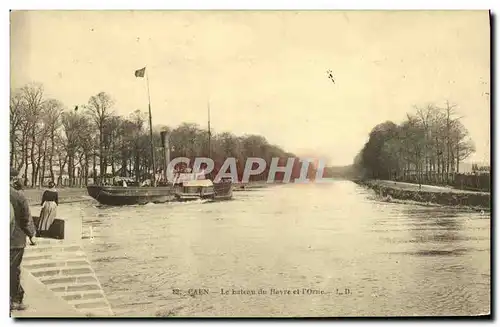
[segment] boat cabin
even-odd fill
[[[215,193],[212,181],[206,179],[198,180],[194,180],[190,180],[180,181],[175,184],[175,193],[178,199],[183,200],[193,200],[200,199],[213,198]]]

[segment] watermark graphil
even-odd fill
[[[268,176],[266,182],[271,183],[276,182],[278,173],[281,173],[283,177],[279,179],[280,182],[300,184],[313,182],[318,183],[326,181],[323,175],[326,164],[326,160],[308,158],[304,159],[294,158],[287,158],[285,166],[280,164],[284,159],[276,157],[271,159],[269,166]],[[242,183],[248,183],[251,177],[261,174],[267,169],[267,162],[263,158],[251,157],[247,158],[244,167],[241,180],[239,179],[237,159],[233,157],[228,157],[224,162],[214,179],[215,183],[225,179],[230,178],[234,181],[239,181]],[[197,179],[201,176],[207,175],[213,172],[215,168],[215,163],[213,159],[205,157],[196,157],[193,163],[193,172],[189,179]],[[170,161],[167,167],[167,180],[172,183],[179,177],[179,173],[175,169],[176,166],[181,165],[189,166],[192,159],[185,157],[178,157]],[[310,163],[314,163],[315,175],[312,180],[308,176]],[[298,177],[292,179],[292,173],[300,166],[300,172]]]

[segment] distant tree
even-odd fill
[[[104,176],[106,172],[107,168],[107,155],[105,152],[106,147],[105,132],[106,125],[108,121],[113,114],[112,108],[114,104],[114,102],[110,95],[104,92],[100,92],[97,95],[91,96],[86,107],[86,108],[96,127],[98,131],[99,135],[99,158],[100,176]]]
[[[51,181],[55,181],[55,176],[53,168],[56,145],[56,134],[61,124],[61,120],[60,120],[63,109],[63,104],[59,101],[55,99],[48,99],[45,103],[42,120],[44,127],[44,131],[39,143],[41,145],[43,144],[43,152],[41,147],[39,153],[39,162],[42,161],[42,165],[40,169],[40,185],[42,185],[45,179],[45,175],[47,167],[48,166]]]
[[[40,134],[43,133],[42,113],[44,108],[44,100],[43,96],[44,92],[42,84],[36,83],[31,83],[22,87],[20,91],[22,93],[23,101],[25,105],[24,118],[25,125],[23,129],[24,148],[30,150],[25,152],[24,169],[24,176],[28,176],[28,166],[31,165],[31,188],[35,185],[37,180],[36,175],[36,169],[35,165],[37,161],[36,159],[37,141],[38,140],[42,139],[43,135]],[[28,180],[24,179],[25,186],[27,186]]]
[[[18,137],[21,138],[25,137],[26,119],[27,106],[21,90],[11,90],[10,107],[10,165],[18,170],[22,168],[24,161],[25,152],[24,145],[24,140],[18,140]],[[20,146],[18,146],[18,141],[20,141]],[[20,158],[18,155],[20,151]]]
[[[78,106],[70,110],[64,110],[64,104],[55,99],[45,99],[42,84],[31,83],[11,91],[10,106],[10,165],[18,169],[24,169],[24,177],[31,171],[31,178],[25,178],[25,186],[30,182],[31,186],[42,185],[47,177],[61,184],[67,171],[70,186],[86,185],[90,175],[98,182],[106,176],[107,168],[111,166],[112,173],[124,176],[134,175],[138,182],[149,177],[149,168],[152,162],[150,135],[147,126],[148,114],[137,110],[127,117],[115,115],[113,111],[114,100],[105,91],[90,97],[88,103],[80,111]],[[215,173],[221,168],[227,157],[235,157],[240,178],[247,158],[252,157],[263,158],[268,164],[265,171],[258,176],[251,176],[255,180],[266,180],[272,158],[279,158],[279,165],[284,165],[288,157],[299,158],[276,145],[270,144],[263,136],[257,135],[237,136],[229,132],[217,133],[212,130],[211,138],[207,129],[191,123],[183,123],[175,127],[161,125],[153,128],[153,143],[157,168],[164,168],[160,134],[162,130],[168,131],[170,143],[171,159],[180,156],[191,158],[209,156],[216,162]],[[300,172],[300,165],[294,165],[294,179]],[[55,167],[59,167],[59,173],[56,177]]]
[[[449,174],[459,170],[459,163],[472,154],[475,150],[474,144],[468,135],[468,131],[459,120],[463,117],[457,117],[454,110],[456,106],[447,102],[443,109],[431,104],[423,108],[415,107],[416,114],[407,114],[407,119],[398,126],[392,122],[386,122],[375,126],[369,135],[369,139],[355,159],[354,166],[358,173],[362,173],[365,178],[394,179],[411,179],[419,182],[433,180],[437,182],[438,178],[445,183],[449,183]]]
[[[88,136],[87,134],[89,125],[87,116],[73,111],[62,113],[62,123],[64,136],[66,141],[64,145],[67,154],[69,186],[74,186],[76,177],[75,172],[77,155],[80,153],[84,153],[83,149],[84,149],[85,140]]]

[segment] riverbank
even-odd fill
[[[355,183],[372,189],[381,196],[387,199],[407,200],[425,203],[430,203],[451,206],[461,206],[470,207],[476,209],[490,210],[491,204],[491,194],[486,192],[477,192],[446,187],[427,185],[422,185],[407,183],[382,180],[356,180]]]
[[[81,188],[77,187],[71,188],[57,188],[59,195],[59,200],[60,204],[89,201],[93,199],[88,195],[86,188]],[[270,186],[281,185],[281,183],[267,183],[266,181],[258,182],[242,183],[235,183],[232,191],[246,191],[254,189],[266,188]],[[45,188],[30,188],[22,190],[27,198],[31,206],[39,205]]]

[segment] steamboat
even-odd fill
[[[233,186],[233,182],[231,178],[222,178],[217,181],[210,179],[202,172],[194,172],[174,173],[174,180],[170,183],[165,183],[160,185],[146,186],[137,185],[131,182],[127,183],[127,179],[123,179],[121,186],[96,185],[91,185],[87,187],[88,194],[101,204],[114,206],[131,205],[138,205],[150,203],[162,203],[174,201],[184,201],[203,200],[220,201],[232,199]],[[169,161],[168,137],[165,132],[161,132],[164,153],[165,155],[163,172],[165,173],[164,180],[167,180],[166,171]]]
[[[136,205],[141,205],[149,203],[162,203],[176,201],[208,200],[215,201],[231,200],[233,188],[232,180],[228,179],[223,179],[219,182],[214,182],[208,178],[204,180],[191,180],[176,184],[152,187],[130,186],[125,187],[121,186],[109,186],[91,185],[87,187],[88,194],[101,204],[113,206]]]
[[[212,178],[207,178],[204,173],[196,172],[190,172],[176,173],[173,181],[157,185],[156,174],[153,174],[151,186],[127,185],[125,180],[121,186],[91,185],[87,187],[88,194],[101,204],[114,206],[133,205],[140,205],[150,203],[162,203],[174,201],[183,201],[204,200],[219,201],[232,199],[233,186],[233,182],[231,178],[223,178],[215,182]],[[168,181],[168,175],[167,170],[169,166],[170,158],[170,152],[169,137],[166,131],[161,131],[161,137],[164,157],[163,164],[163,180]],[[149,119],[151,152],[153,160],[152,171],[156,172],[155,166],[152,124],[151,105],[149,100]],[[209,158],[211,153],[210,112],[210,108],[208,105],[208,136]],[[135,72],[135,77],[143,77],[145,73],[145,68]],[[148,99],[149,97],[149,81],[148,83]]]

